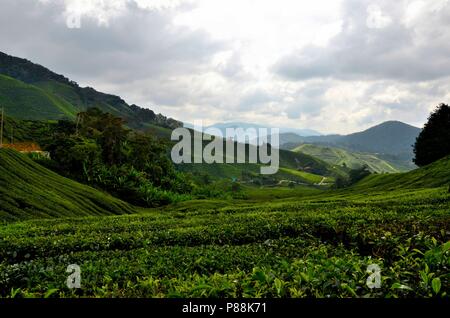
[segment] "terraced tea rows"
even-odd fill
[[[334,195],[312,194],[301,199],[295,198],[276,200],[272,203],[222,202],[206,204],[187,202],[162,210],[145,210],[137,215],[32,221],[10,224],[0,228],[0,287],[1,295],[5,297],[33,296],[144,297],[363,297],[444,296],[448,294],[449,278],[449,250],[450,198],[446,188],[399,191],[368,198],[363,195],[338,194]],[[78,264],[82,271],[82,289],[72,291],[66,287],[66,269],[69,264]],[[380,289],[370,289],[366,284],[367,266],[371,264],[378,264],[381,269],[382,285]]]
[[[97,190],[61,176],[32,161],[24,155],[9,149],[0,149],[0,222],[53,217],[64,217],[123,214],[135,212],[134,208],[124,202]]]

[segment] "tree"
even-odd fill
[[[354,169],[351,169],[349,173],[349,181],[351,185],[356,183],[361,180],[367,176],[371,174],[371,173],[367,165],[363,165],[362,167]]]
[[[418,137],[414,146],[414,152],[415,154],[414,163],[419,166],[424,166],[436,161],[450,154],[450,107],[445,104],[440,104],[430,115],[427,122]]]
[[[334,183],[334,187],[340,189],[338,188],[343,188],[348,187],[354,184],[371,174],[371,172],[366,164],[358,168],[348,170],[348,175],[347,177],[337,176]]]
[[[334,187],[338,189],[343,188],[349,185],[349,180],[348,179],[341,176],[338,176],[335,178]]]
[[[65,120],[59,120],[54,129],[54,133],[57,134],[61,134],[70,135],[75,133],[76,131],[76,126],[74,122],[73,121]]]
[[[100,162],[101,150],[95,142],[94,140],[88,139],[82,137],[76,136],[63,137],[62,135],[58,135],[53,142],[48,148],[51,154],[52,159],[58,163],[60,169],[68,174],[77,174],[81,172],[86,172],[86,169],[93,167]]]
[[[130,130],[124,127],[125,122],[122,118],[116,117],[109,113],[104,113],[99,109],[94,107],[89,109],[85,112],[82,112],[77,115],[77,122],[76,126],[77,134],[90,139],[95,139],[101,147],[102,151],[103,161],[108,165],[122,164],[123,155],[122,150]]]
[[[101,118],[100,122],[102,122],[104,127],[101,132],[101,136],[99,139],[99,143],[102,147],[104,160],[108,165],[112,165],[121,163],[122,155],[122,146],[126,139],[128,132],[128,130],[123,127],[124,121],[120,118],[107,114]]]

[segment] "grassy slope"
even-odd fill
[[[302,171],[285,168],[280,168],[280,171],[288,174],[293,176],[297,176],[302,179],[306,181],[308,183],[320,183],[323,179],[323,177],[318,175]]]
[[[256,176],[253,181],[262,177],[259,175],[261,166],[256,164],[212,164],[194,165],[183,165],[181,170],[192,173],[195,175],[199,173],[206,173],[214,179],[224,179],[241,181],[242,172],[245,171],[251,173]],[[302,184],[313,185],[321,182],[324,177],[321,176],[301,171],[285,168],[280,168],[276,174],[266,176],[269,178],[280,181],[285,180],[297,182]],[[332,181],[332,177],[327,177],[326,180]]]
[[[77,110],[74,114],[85,110],[87,104],[91,107],[95,107],[119,117],[125,118],[132,115],[132,113],[128,106],[123,101],[121,102],[105,94],[99,93],[104,99],[99,99],[95,94],[84,96],[72,86],[55,81],[45,81],[43,82],[39,82],[32,84],[47,92],[49,95],[54,96],[62,100],[63,100]]]
[[[9,221],[34,218],[51,217],[92,216],[132,213],[134,209],[125,203],[90,187],[83,185],[52,172],[19,153],[12,150],[0,149],[0,220]]]
[[[97,102],[89,100],[85,102],[75,88],[69,85],[55,81],[47,81],[28,84],[16,79],[0,74],[0,102],[4,103],[6,114],[18,119],[55,120],[64,118],[73,119],[78,112],[85,110],[87,102],[90,106],[94,106],[120,117],[131,115],[131,111],[123,105],[113,105],[109,104],[107,99]]]
[[[257,164],[183,164],[178,166],[181,171],[192,173],[194,175],[207,173],[209,175],[214,179],[241,180],[242,174],[244,171],[255,175],[259,175],[261,166]],[[279,180],[289,180],[309,184],[319,183],[323,178],[322,176],[293,169],[280,167],[279,171],[274,175],[268,175],[267,177]]]
[[[429,165],[406,173],[402,173],[383,175],[372,175],[365,178],[353,187],[354,190],[365,189],[372,189],[385,190],[400,189],[423,188],[429,188],[450,185],[450,157],[447,157],[440,160]]]
[[[105,112],[111,113],[126,120],[130,128],[141,129],[144,124],[149,123],[169,128],[179,127],[183,124],[162,115],[136,105],[129,105],[118,96],[99,92],[90,87],[82,87],[62,75],[57,74],[42,66],[23,59],[5,54],[0,51],[0,73],[5,76],[0,82],[0,102],[2,102],[2,94],[8,105],[8,115],[21,119],[31,119],[48,120],[64,118],[73,118],[77,113],[90,107],[96,107]],[[10,82],[14,78],[14,85]],[[7,75],[9,80],[5,81]]]
[[[39,82],[32,84],[38,87],[47,92],[64,100],[69,103],[79,112],[85,109],[83,101],[74,89],[73,87],[66,84],[55,81],[47,81],[43,82]]]
[[[334,166],[310,155],[279,149],[279,170],[277,174],[273,175],[268,175],[267,177],[272,177],[278,180],[290,180],[299,182],[312,184],[320,182],[324,176],[328,177],[328,181],[332,181],[335,176],[345,174],[343,167]],[[181,164],[177,167],[184,172],[189,172],[193,174],[206,173],[210,175],[213,179],[241,179],[243,172],[247,172],[260,175],[260,164],[236,164],[193,164]],[[234,157],[228,158],[225,154],[228,145],[224,144],[222,149],[217,149],[217,154],[234,162],[237,162],[237,148],[235,143],[235,148]],[[252,145],[247,145],[246,154],[250,153],[249,147],[254,150],[256,146]],[[195,144],[195,139],[193,139],[192,144]],[[208,143],[204,141],[204,146]]]
[[[53,120],[65,118],[75,118],[76,110],[72,105],[63,99],[44,90],[36,86],[24,83],[10,77],[0,74],[0,106],[5,107],[5,111],[8,116],[12,116],[16,118],[39,119]]]
[[[372,154],[355,152],[333,147],[322,146],[310,144],[303,144],[292,150],[295,152],[301,152],[321,159],[331,164],[341,166],[345,163],[346,166],[353,169],[366,164],[372,172],[382,173],[386,172],[391,173],[400,172],[399,168],[388,162]]]

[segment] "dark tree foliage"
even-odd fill
[[[104,162],[108,165],[120,164],[122,161],[122,147],[130,131],[124,127],[125,122],[122,118],[116,117],[109,113],[103,113],[99,108],[91,108],[84,112],[78,113],[76,132],[85,137],[95,139],[101,147]]]
[[[74,122],[73,121],[65,120],[59,120],[55,127],[54,128],[54,133],[59,134],[63,134],[70,135],[75,134],[76,130],[76,126]]]
[[[334,187],[338,189],[346,187],[349,184],[348,179],[340,176],[337,176],[334,183]]]
[[[445,104],[440,104],[430,115],[426,124],[416,140],[414,147],[415,158],[413,160],[416,165],[420,166],[424,166],[436,161],[450,154],[450,107]]]
[[[100,162],[100,149],[94,141],[85,138],[74,136],[65,136],[61,134],[58,134],[51,145],[47,148],[50,152],[53,160],[57,162],[61,170],[69,173],[78,174],[88,165],[94,165]]]
[[[57,169],[60,173],[103,189],[133,204],[145,206],[157,206],[183,199],[182,195],[190,193],[192,189],[192,185],[186,176],[176,171],[168,156],[168,144],[152,136],[132,131],[124,126],[125,122],[120,118],[96,108],[92,108],[77,115],[76,123],[61,121],[55,126],[52,142],[47,148],[50,152]]]
[[[348,173],[348,177],[346,178],[339,176],[336,178],[334,186],[336,188],[342,188],[350,186],[354,184],[371,174],[370,170],[369,170],[368,166],[364,165],[362,167],[354,169],[350,169]]]
[[[366,165],[365,165],[360,168],[350,170],[349,175],[350,184],[354,184],[367,176],[371,174],[371,173]]]

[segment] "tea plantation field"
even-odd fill
[[[10,149],[0,149],[0,223],[36,218],[40,218],[113,215],[136,212],[134,208],[128,204],[107,194],[59,175],[36,163],[26,156]]]
[[[379,193],[369,197],[363,194],[312,195],[299,200],[295,198],[276,200],[271,203],[225,202],[188,202],[162,210],[145,211],[134,215],[29,221],[0,226],[0,293],[2,297],[258,297],[443,297],[449,294],[449,250],[450,198],[446,188],[441,188]],[[67,289],[66,284],[68,264],[78,264],[81,268],[81,289]],[[377,264],[381,269],[381,289],[369,289],[365,282],[369,274],[365,271],[370,264]]]
[[[382,175],[373,177],[352,188],[343,190],[291,189],[247,189],[246,199],[230,201],[208,200],[189,201],[158,209],[143,209],[134,214],[111,216],[90,216],[71,218],[52,218],[6,223],[0,226],[0,297],[332,297],[448,297],[450,282],[450,226],[450,194],[448,190],[448,158],[427,168],[396,176]],[[69,289],[66,285],[67,276],[66,269],[69,264],[78,264],[81,269],[81,289]],[[367,280],[371,274],[367,272],[368,265],[379,265],[381,279],[379,288],[369,288]]]

